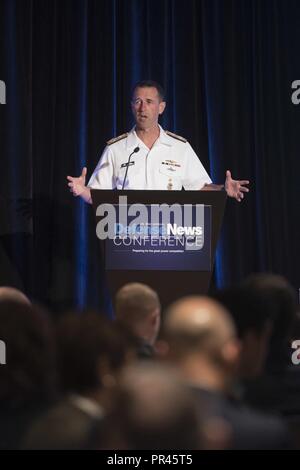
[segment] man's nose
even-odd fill
[[[140,109],[141,111],[145,109],[145,107],[146,103],[144,101],[140,101],[139,107],[139,111]]]

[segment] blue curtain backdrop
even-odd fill
[[[300,108],[291,102],[291,82],[300,78],[300,64],[297,46],[300,42],[300,5],[299,1],[267,0],[67,0],[0,0],[0,79],[6,82],[6,105],[0,105],[0,149],[1,161],[0,186],[0,283],[20,286],[30,295],[57,310],[76,305],[104,306],[108,300],[101,270],[92,210],[71,196],[66,186],[66,174],[77,175],[86,164],[90,176],[108,139],[129,129],[133,123],[129,103],[131,86],[139,79],[151,78],[163,83],[167,92],[167,108],[162,119],[163,126],[187,138],[216,182],[223,182],[226,169],[231,169],[234,177],[251,179],[251,192],[242,205],[229,200],[216,260],[215,281],[218,286],[226,285],[254,271],[268,270],[285,275],[295,287],[300,286],[299,239]]]

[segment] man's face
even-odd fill
[[[149,129],[158,125],[158,119],[159,115],[163,113],[166,103],[160,100],[157,89],[154,87],[145,87],[141,88],[136,88],[133,95],[132,102],[132,109],[133,113],[136,123],[137,127],[141,129]]]

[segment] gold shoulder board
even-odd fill
[[[167,135],[171,136],[172,137],[185,143],[187,142],[187,140],[181,136],[180,136],[169,131],[165,131]]]
[[[110,145],[119,141],[127,137],[128,135],[128,133],[125,133],[121,135],[111,139],[108,142],[107,140],[107,145]]]

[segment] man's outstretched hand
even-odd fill
[[[75,196],[79,196],[86,202],[92,204],[90,188],[85,185],[86,181],[87,168],[85,167],[84,167],[80,176],[78,177],[67,176],[68,184],[70,191]]]
[[[249,181],[247,180],[233,180],[231,176],[231,173],[228,169],[226,172],[225,189],[227,193],[228,196],[234,198],[239,202],[241,202],[244,197],[244,193],[250,192],[249,191],[249,189],[245,186],[249,185]]]
[[[87,169],[88,168],[84,167],[80,176],[79,177],[75,177],[67,176],[68,184],[70,190],[74,196],[79,196],[83,193],[86,188],[85,184],[86,180]]]

